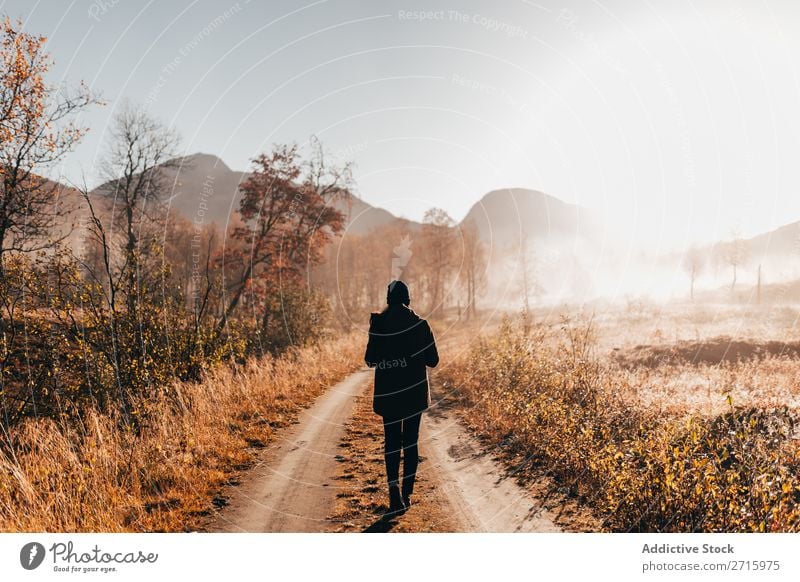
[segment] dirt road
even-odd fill
[[[232,489],[229,503],[210,526],[211,531],[246,532],[316,532],[324,529],[324,521],[330,513],[335,495],[332,479],[336,471],[336,458],[345,423],[350,416],[356,395],[366,389],[371,378],[371,371],[363,370],[353,374],[321,395],[311,407],[301,412],[297,423],[279,432],[264,454],[260,462],[245,475],[241,485]]]
[[[335,480],[337,464],[347,452],[342,439],[357,396],[363,394],[371,387],[372,371],[362,369],[330,389],[300,415],[297,423],[281,431],[266,450],[260,462],[244,476],[241,485],[231,488],[229,502],[207,527],[209,531],[234,532],[317,532],[330,530],[329,519],[340,487]],[[434,407],[425,417],[420,439],[420,451],[426,457],[425,474],[448,505],[447,511],[456,525],[454,531],[505,532],[559,531],[552,517],[530,493],[519,486],[496,459],[484,451],[452,414]]]
[[[436,475],[439,485],[452,509],[451,515],[460,523],[459,531],[488,532],[554,532],[561,531],[547,510],[525,490],[516,483],[512,475],[475,442],[475,440],[453,416],[444,412],[439,414],[434,408],[427,416],[421,432],[421,449],[430,457],[429,469]]]

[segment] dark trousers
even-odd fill
[[[418,441],[421,412],[405,418],[393,419],[384,417],[383,421],[385,440],[384,450],[387,475],[390,485],[399,484],[399,473],[402,449],[403,467],[403,480],[402,489],[403,495],[408,496],[412,495],[418,463]]]

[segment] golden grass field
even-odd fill
[[[573,315],[568,325],[575,334],[591,320],[591,329],[587,349],[590,356],[604,363],[608,373],[614,375],[615,391],[633,405],[672,414],[718,415],[729,410],[728,395],[735,406],[769,408],[786,406],[797,411],[800,404],[800,311],[782,307],[681,306],[663,307],[653,304],[648,308],[609,310],[593,317],[585,313]],[[565,325],[560,319],[549,327],[557,334]]]
[[[578,499],[602,520],[602,528],[612,531],[797,531],[800,527],[800,452],[796,427],[800,394],[800,359],[797,352],[796,312],[786,308],[630,307],[626,309],[571,313],[554,310],[506,320],[498,331],[481,335],[439,374],[446,394],[458,402],[469,425],[487,441],[527,460],[529,476],[551,479],[559,489]]]
[[[363,339],[352,335],[328,344],[301,348],[279,358],[264,357],[237,369],[220,367],[199,384],[173,384],[148,405],[153,420],[138,435],[122,430],[116,419],[90,410],[79,427],[60,425],[49,419],[28,419],[15,429],[13,453],[0,455],[0,530],[8,532],[35,531],[63,532],[192,531],[215,504],[225,503],[218,491],[255,460],[258,449],[268,445],[273,431],[289,423],[301,407],[308,405],[321,392],[362,365]]]

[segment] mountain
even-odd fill
[[[750,238],[731,239],[698,248],[693,251],[699,259],[704,270],[722,279],[732,274],[733,263],[737,263],[737,280],[746,283],[756,283],[760,277],[763,284],[792,281],[800,278],[800,220]]]
[[[407,224],[414,228],[419,226],[419,224],[403,218],[399,218],[388,211],[384,209],[372,206],[353,194],[349,202],[339,201],[335,206],[347,216],[346,225],[347,223],[346,232],[349,234],[365,234],[375,229],[392,224]]]
[[[526,294],[547,301],[571,299],[579,300],[593,292],[595,287],[593,269],[602,258],[600,251],[603,247],[600,236],[601,231],[589,211],[579,206],[567,203],[540,191],[518,188],[508,188],[489,192],[469,210],[461,224],[474,224],[488,251],[488,273],[487,297],[499,304],[513,304]]]
[[[597,235],[597,226],[587,210],[579,206],[566,203],[554,197],[539,191],[519,188],[508,188],[489,192],[472,206],[462,222],[475,224],[483,241],[493,247],[518,248],[523,241],[549,241],[554,243],[580,239],[592,240]]]
[[[248,176],[247,172],[231,170],[219,157],[203,153],[199,153],[172,161],[177,167],[168,171],[173,181],[173,187],[170,202],[171,207],[187,219],[208,223],[215,222],[224,228],[238,210],[240,195],[238,190],[240,185]],[[347,232],[353,234],[363,234],[375,228],[403,219],[399,219],[384,209],[373,207],[356,196],[352,196],[350,202],[338,201],[335,206],[347,216]]]
[[[462,224],[471,221],[476,224],[483,240],[494,248],[519,246],[524,234],[528,239],[547,240],[556,243],[583,237],[591,237],[594,230],[587,211],[579,206],[568,204],[541,192],[518,188],[490,191],[470,209]],[[190,221],[206,223],[215,222],[224,228],[235,215],[239,204],[239,186],[248,176],[247,172],[232,170],[218,157],[202,152],[172,161],[173,168],[166,170],[172,182],[169,206]],[[416,231],[420,223],[397,217],[386,210],[369,204],[354,194],[349,201],[340,201],[335,204],[347,217],[347,234],[364,234],[374,229],[393,224],[403,224]]]
[[[218,157],[207,154],[200,153],[171,161],[177,167],[166,172],[173,181],[169,205],[180,214],[192,221],[207,223],[215,222],[224,229],[237,210],[239,202],[238,188],[242,181],[246,179],[248,173],[232,170]]]
[[[684,253],[663,257],[667,261],[682,260],[686,262],[695,261],[705,276],[714,275],[724,279],[731,270],[734,262],[737,264],[737,276],[748,282],[756,281],[760,270],[765,282],[789,281],[800,278],[800,221],[782,226],[770,231],[748,238],[729,239],[688,249]]]
[[[748,253],[754,258],[771,256],[776,257],[783,257],[796,256],[800,255],[800,222],[793,222],[766,233],[760,234],[745,241]]]
[[[519,293],[518,279],[527,271],[537,294],[543,297],[589,296],[625,292],[649,292],[651,286],[671,290],[672,280],[661,275],[685,273],[687,257],[682,251],[653,256],[645,254],[632,263],[629,249],[621,245],[590,211],[537,190],[506,188],[490,191],[473,205],[460,224],[474,224],[487,249],[491,284],[499,302]],[[697,256],[700,280],[698,290],[733,284],[735,271],[737,285],[783,285],[800,279],[800,225],[799,221],[747,239],[722,241],[692,249]],[[223,229],[238,218],[239,188],[249,173],[233,170],[215,155],[197,153],[170,163],[171,193],[168,203],[172,210],[194,224],[215,223]],[[420,223],[397,217],[385,209],[373,206],[357,196],[352,196],[349,201],[339,201],[336,206],[347,216],[347,235],[360,235],[388,227],[415,236],[421,227]],[[53,182],[55,208],[60,216],[56,234],[64,236],[75,246],[86,244],[84,229],[74,227],[86,223],[86,206],[77,190]],[[99,216],[109,216],[114,205],[113,199],[101,196],[98,188],[91,194]]]

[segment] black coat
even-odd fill
[[[434,338],[429,324],[405,305],[391,305],[384,312],[371,314],[369,336],[365,357],[367,365],[375,368],[373,411],[386,418],[404,418],[423,411],[429,406],[430,398],[426,366],[435,367],[439,360]]]

